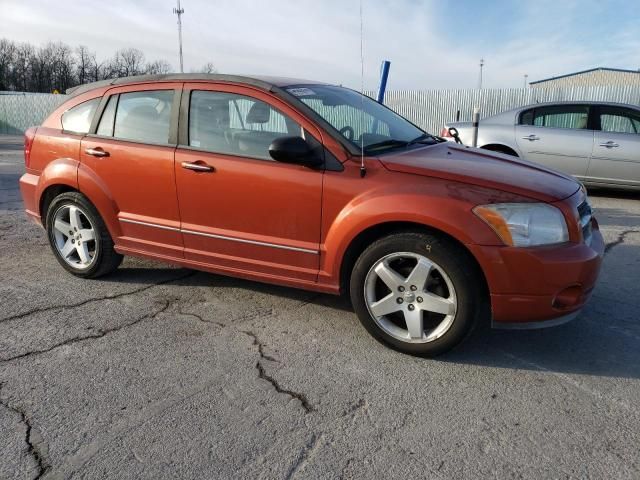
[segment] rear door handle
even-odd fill
[[[524,136],[521,138],[527,140],[532,141],[536,141],[541,139],[537,136],[533,134],[530,135],[526,136]]]
[[[613,141],[607,141],[609,142],[604,142],[599,144],[599,146],[609,148],[619,147],[619,144],[618,144]]]
[[[181,164],[182,168],[195,171],[198,172],[213,172],[214,168],[210,166],[205,164],[186,162],[182,162]]]
[[[95,147],[97,148],[89,148],[85,149],[85,153],[91,156],[98,157],[108,157],[110,153],[104,150],[100,147]]]

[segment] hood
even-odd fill
[[[471,184],[516,194],[547,202],[552,202],[564,199],[572,195],[580,188],[580,184],[572,177],[536,164],[514,157],[484,150],[456,146],[448,142],[397,153],[389,154],[379,157],[382,164],[391,171],[427,176]]]

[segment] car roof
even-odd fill
[[[173,81],[203,81],[237,83],[254,86],[269,91],[275,89],[293,85],[322,85],[327,83],[302,79],[285,77],[271,76],[252,76],[221,74],[189,73],[183,74],[173,73],[171,74],[142,75],[109,79],[85,84],[67,89],[66,93],[71,96],[76,96],[94,89],[112,85],[117,86],[140,83],[168,82]]]
[[[533,108],[548,106],[563,105],[609,105],[614,106],[627,107],[637,109],[639,108],[638,105],[628,104],[616,102],[599,101],[583,100],[577,100],[573,101],[558,101],[544,102],[518,107],[508,111],[514,112],[528,109]]]

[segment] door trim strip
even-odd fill
[[[180,230],[179,228],[162,225],[146,222],[140,221],[124,218],[119,218],[119,221],[123,222],[128,223],[146,226],[162,229],[166,230],[179,232]]]
[[[151,227],[188,234],[201,236],[218,239],[268,247],[317,255],[320,251],[298,247],[294,247],[254,240],[243,239],[224,235],[212,234],[191,230],[181,229],[148,222],[133,220],[125,218],[119,218],[121,222],[136,224]]]

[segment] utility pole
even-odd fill
[[[181,16],[184,12],[184,9],[180,5],[180,0],[177,0],[177,8],[173,8],[173,13],[177,15],[178,19],[177,24],[178,24],[179,42],[179,53],[180,69],[180,73],[183,73],[183,60],[182,37],[182,31]]]
[[[484,59],[482,58],[481,57],[479,66],[480,66],[479,85],[479,89],[482,89],[483,77],[483,73]]]
[[[524,87],[526,90],[528,83],[528,74],[524,74]]]

